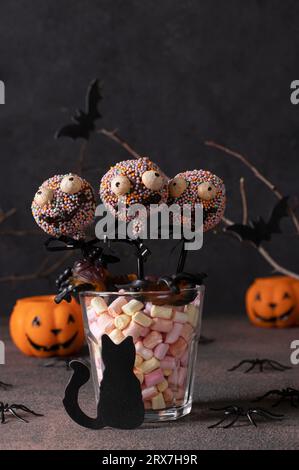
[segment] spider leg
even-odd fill
[[[237,414],[232,420],[230,423],[222,427],[225,429],[227,429],[233,426],[238,419],[240,418],[240,414]]]
[[[286,397],[282,396],[281,397],[271,405],[273,406],[271,407],[276,407],[280,405],[284,399]]]
[[[10,384],[6,384],[8,383],[2,382],[0,380],[0,388],[6,391],[7,390],[10,388],[12,388],[12,385]]]
[[[229,369],[227,370],[229,371],[233,371],[237,369],[243,365],[243,364],[247,363],[251,363],[253,361],[247,360],[243,360],[241,361],[236,365]]]
[[[3,402],[0,403],[1,419],[1,424],[4,424],[5,422],[5,415],[4,410],[5,410]]]
[[[8,411],[12,414],[17,418],[22,421],[28,423],[28,421],[20,416],[10,407],[6,410]]]
[[[227,416],[224,416],[223,418],[214,424],[209,426],[208,425],[208,429],[212,429],[217,427],[224,422],[227,418]]]
[[[246,415],[248,418],[251,424],[255,426],[256,428],[257,426],[257,424],[252,415],[252,411],[250,410],[249,409]]]
[[[256,362],[253,362],[250,367],[246,370],[245,371],[244,373],[247,373],[254,369],[257,364]],[[261,363],[260,366],[260,371],[262,371],[261,367]]]
[[[34,416],[38,416],[40,417],[44,415],[35,412],[27,407],[28,406],[22,405],[14,404],[9,408],[13,408],[18,410],[19,409],[28,413],[30,413],[34,415]]]
[[[261,401],[262,400],[268,397],[268,396],[276,394],[279,395],[281,394],[281,391],[277,389],[277,390],[274,389],[269,391],[268,392],[261,396],[257,397],[254,401],[255,402]]]
[[[254,409],[250,410],[250,412],[263,417],[267,418],[280,420],[281,419],[285,416],[284,415],[273,413],[263,408],[256,408],[258,409]]]
[[[296,405],[295,397],[293,396],[291,396],[291,406],[297,408],[298,408],[297,403]]]
[[[273,367],[273,364],[276,365],[276,366],[281,368],[281,370],[288,370],[292,368],[293,367],[287,366],[282,364],[277,361],[273,360],[270,360],[269,362]]]

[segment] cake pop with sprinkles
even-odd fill
[[[93,190],[91,186],[86,180],[75,174],[70,173],[65,175],[56,175],[46,180],[39,188],[34,197],[31,208],[33,216],[36,222],[41,229],[50,236],[58,238],[62,236],[67,236],[77,240],[85,238],[84,233],[84,229],[93,222],[95,213],[95,198]]]
[[[214,228],[220,221],[223,215],[225,208],[226,200],[224,183],[220,178],[209,171],[200,169],[200,170],[185,171],[176,175],[169,183],[169,197],[168,204],[179,204],[182,208],[184,204],[191,205],[191,218],[194,211],[195,204],[202,204],[203,210],[203,231],[207,231]]]
[[[142,204],[146,209],[148,214],[150,204],[158,204],[167,203],[168,195],[168,179],[158,166],[147,157],[142,157],[135,159],[122,161],[111,167],[107,173],[102,177],[100,185],[100,195],[103,202],[111,212],[122,220],[128,221],[133,220],[133,216],[131,217],[118,212],[118,205],[120,201],[128,208],[134,204]]]

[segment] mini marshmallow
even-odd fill
[[[125,336],[132,336],[134,341],[136,341],[141,335],[141,334],[143,327],[142,327],[138,324],[134,322],[131,322],[128,327],[123,330],[122,331]]]
[[[144,409],[146,410],[150,410],[152,405],[151,406],[151,401],[144,401]]]
[[[160,318],[167,319],[169,320],[172,316],[172,307],[168,306],[162,306],[152,305],[151,312],[151,317],[156,317]]]
[[[124,337],[124,336],[120,330],[116,329],[114,329],[109,335],[110,339],[116,344],[118,345],[119,344],[123,341]]]
[[[169,344],[161,343],[156,346],[154,350],[154,355],[158,360],[162,360],[164,359],[169,348]]]
[[[106,313],[103,313],[97,317],[97,321],[96,322],[99,328],[101,328],[103,333],[106,328],[109,327],[114,324],[113,318],[111,318],[111,316]]]
[[[142,337],[146,337],[148,334],[150,330],[148,327],[144,327],[140,328],[140,336]]]
[[[152,358],[143,362],[139,367],[144,374],[147,374],[160,367],[160,361],[159,361],[154,357],[152,357]]]
[[[190,304],[185,307],[185,312],[188,316],[188,322],[194,327],[196,326],[199,312],[199,308],[192,304]]]
[[[187,376],[187,368],[185,367],[180,367],[178,373],[178,384],[179,386],[183,386]]]
[[[164,398],[162,393],[158,393],[158,395],[154,396],[152,399],[152,408],[153,410],[157,410],[164,409],[166,405],[165,404]]]
[[[173,371],[174,370],[170,369],[166,368],[167,369],[163,369],[163,373],[165,377],[167,377],[171,375]]]
[[[137,368],[139,368],[143,362],[143,358],[140,355],[136,354],[135,359],[134,367]]]
[[[151,349],[145,348],[142,342],[143,341],[138,341],[135,345],[136,353],[140,355],[143,359],[147,360],[152,358],[153,356],[153,352]]]
[[[183,324],[181,323],[174,323],[174,325],[172,329],[169,333],[168,332],[165,339],[165,343],[171,344],[176,342],[178,339],[183,328]]]
[[[161,383],[157,384],[157,388],[159,392],[164,392],[168,387],[168,382],[165,378]]]
[[[168,388],[163,392],[163,396],[166,403],[169,403],[173,401],[173,391],[169,388]]]
[[[154,318],[153,320],[153,324],[151,325],[151,329],[155,331],[158,331],[163,333],[167,333],[171,331],[173,324],[174,323],[170,320],[158,318]]]
[[[156,331],[151,331],[143,340],[143,345],[148,348],[151,349],[152,349],[159,344],[162,343],[163,339],[161,333],[160,333]]]
[[[184,398],[185,394],[185,389],[182,387],[177,388],[179,389],[174,390],[174,396],[176,400],[179,400]],[[178,404],[177,401],[176,404]]]
[[[188,364],[189,352],[187,348],[186,350],[180,359],[180,364],[183,366],[187,366]]]
[[[188,315],[179,311],[175,311],[173,318],[173,321],[179,323],[183,323],[183,324],[187,322],[188,320]]]
[[[140,311],[139,311],[135,313],[132,318],[134,322],[135,322],[144,327],[148,327],[151,325],[152,321],[149,317]]]
[[[174,369],[172,373],[168,378],[168,383],[173,386],[177,387],[178,385],[178,369]]]
[[[88,307],[86,312],[88,320],[88,322],[89,324],[97,319],[96,311],[92,307]]]
[[[100,314],[107,311],[108,307],[104,299],[100,297],[93,297],[90,303],[91,307],[95,310],[96,314]]]
[[[94,322],[90,324],[90,331],[94,337],[98,340],[101,336],[103,334],[103,330],[97,325],[97,322]]]
[[[159,368],[160,369],[156,369],[150,373],[144,375],[144,378],[146,387],[150,387],[158,384],[162,382],[164,379],[163,371]]]
[[[115,328],[115,327],[114,323],[110,324],[105,327],[105,333],[109,335]]]
[[[110,304],[108,308],[108,312],[111,316],[116,317],[122,313],[122,307],[127,304],[127,301],[125,297],[123,296],[119,296],[121,297],[118,297]]]
[[[166,369],[170,369],[172,370],[176,368],[177,364],[177,362],[175,358],[171,356],[166,356],[161,362],[161,368]]]
[[[185,341],[189,342],[193,334],[194,330],[190,323],[185,323],[183,327],[180,334],[181,337],[184,338]]]
[[[135,299],[132,299],[122,307],[122,311],[126,314],[130,316],[131,316],[135,313],[143,309],[144,305],[143,303]]]
[[[140,384],[142,384],[144,380],[144,374],[142,373],[143,372],[137,369],[134,369],[134,373],[138,380],[139,380]]]
[[[122,330],[128,326],[131,320],[131,319],[128,315],[124,314],[121,314],[114,319],[114,323],[115,327],[121,330]]]
[[[150,315],[151,310],[152,306],[152,303],[150,302],[146,302],[144,309],[144,312],[149,315]]]
[[[153,387],[145,388],[142,391],[142,396],[143,400],[148,400],[154,397],[158,392],[156,387],[155,386],[151,386]]]
[[[183,354],[185,351],[187,347],[187,343],[182,337],[178,337],[180,338],[174,343],[170,345],[169,350],[170,354],[175,357],[180,358]]]

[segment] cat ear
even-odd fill
[[[115,350],[116,345],[115,344],[110,338],[107,334],[103,334],[105,335],[102,335],[102,348],[105,348],[105,350]]]

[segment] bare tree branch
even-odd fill
[[[131,155],[135,158],[137,159],[141,158],[140,154],[139,154],[123,139],[117,134],[118,129],[117,129],[110,131],[106,129],[102,128],[103,129],[99,129],[95,132],[102,134],[106,136],[120,145]]]
[[[259,246],[253,245],[257,250],[260,254],[274,270],[274,271],[299,280],[299,274],[298,274],[287,269],[282,266],[274,260],[271,256],[263,247]],[[222,220],[226,226],[229,226],[234,224],[235,222],[225,217],[222,217]],[[225,232],[225,227],[224,230]]]
[[[242,218],[242,222],[245,226],[248,222],[248,212],[247,197],[245,187],[245,180],[242,176],[240,179],[240,192],[242,204],[242,214],[243,214]]]
[[[272,182],[261,173],[245,156],[213,141],[205,141],[205,145],[219,150],[237,159],[243,163],[247,168],[249,168],[256,177],[258,179],[264,183],[275,195],[278,199],[282,199],[283,195]],[[291,207],[289,207],[289,213],[298,234],[299,232],[299,221],[296,215]]]

